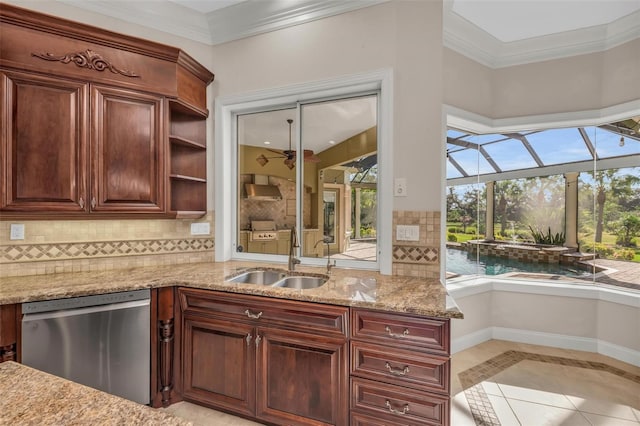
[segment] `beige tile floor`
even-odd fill
[[[452,397],[451,426],[501,425],[506,426],[568,426],[573,425],[596,426],[640,426],[640,368],[598,354],[510,342],[492,340],[453,355],[452,359],[451,390]],[[188,403],[182,402],[167,408],[173,414],[191,421],[197,426],[259,426],[257,423]],[[509,351],[521,355],[522,360],[515,362],[507,356],[505,367],[495,361]],[[472,387],[463,388],[459,374],[468,385],[469,377],[475,377]],[[466,374],[475,370],[477,374]]]

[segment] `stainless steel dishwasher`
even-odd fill
[[[146,289],[133,291],[45,301],[22,303],[22,364],[143,404],[150,404],[150,291]]]

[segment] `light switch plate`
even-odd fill
[[[10,227],[10,240],[24,240],[25,236],[25,225],[23,224],[11,224]]]
[[[419,225],[398,225],[396,229],[396,241],[419,241]]]
[[[210,225],[207,221],[202,223],[192,223],[191,226],[191,235],[209,235],[210,233]]]
[[[394,182],[394,195],[397,196],[407,196],[407,186],[406,179],[404,178],[396,178]]]

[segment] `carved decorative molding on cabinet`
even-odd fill
[[[101,72],[107,69],[113,73],[120,74],[128,77],[139,78],[140,75],[130,71],[118,68],[105,59],[99,54],[89,49],[74,53],[69,53],[62,55],[57,55],[48,52],[44,53],[33,53],[30,55],[49,61],[58,61],[65,64],[72,63],[79,67],[99,71]]]

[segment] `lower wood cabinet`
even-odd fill
[[[350,320],[351,330],[351,360],[350,369],[351,385],[350,412],[352,425],[407,425],[415,426],[422,425],[445,426],[450,424],[450,336],[448,319],[428,318],[415,315],[352,308]]]
[[[182,313],[182,382],[184,399],[270,423],[292,425],[348,425],[348,345],[346,336],[347,308],[240,295],[234,295],[191,289],[179,289]]]
[[[256,359],[254,342],[255,326],[212,319],[204,319],[186,314],[183,319],[183,398],[218,407],[248,416],[253,416],[255,411],[256,389]]]
[[[449,320],[405,314],[186,288],[178,288],[180,333],[181,394],[183,399],[274,425],[295,425],[446,426],[450,424],[450,348]]]
[[[347,375],[344,366],[347,359],[348,349],[345,339],[275,329],[257,328],[256,340],[257,362],[257,395],[256,418],[279,424],[295,424],[332,425],[345,424],[347,405]]]
[[[20,357],[18,352],[19,348],[19,341],[21,330],[21,305],[17,304],[12,304],[8,305],[0,305],[0,362],[9,361],[20,361]]]

